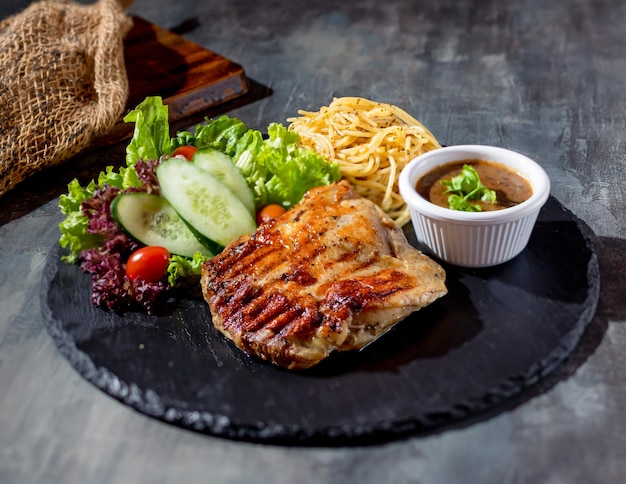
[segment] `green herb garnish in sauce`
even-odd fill
[[[496,192],[485,187],[480,180],[478,173],[472,165],[464,165],[460,174],[448,180],[441,180],[440,183],[446,187],[445,193],[449,193],[448,202],[451,209],[455,210],[473,212],[478,212],[482,211],[482,207],[478,204],[469,202],[472,200],[480,200],[484,202],[497,203],[496,198]]]

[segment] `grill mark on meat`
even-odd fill
[[[281,308],[280,313],[274,318],[269,318],[264,326],[275,334],[279,333],[300,318],[304,312],[304,308],[299,306],[295,306],[290,308],[288,307]]]
[[[337,261],[330,262],[329,265],[333,265],[335,263],[344,263],[353,262],[351,269],[353,273],[357,274],[366,271],[374,266],[373,258],[369,258],[366,260],[358,261],[354,253],[351,253],[341,258]],[[378,254],[372,253],[372,257]]]
[[[269,318],[270,319],[280,312],[282,301],[272,297],[272,294],[261,294],[258,298],[250,302],[248,306],[244,307],[234,305],[224,316],[225,324],[229,324],[234,329],[244,329],[247,331],[256,331],[264,326]],[[242,312],[245,319],[250,322],[243,328],[238,328],[231,324],[230,321],[237,321],[235,317],[238,311]]]
[[[291,273],[285,273],[278,276],[285,282],[294,282],[304,286],[309,286],[313,284],[317,281],[317,278],[313,277],[307,270],[302,267],[298,267]]]
[[[322,323],[323,318],[318,315],[316,311],[311,311],[311,306],[314,306],[310,300],[308,305],[305,297],[304,304],[287,298],[283,295],[276,292],[272,292],[258,299],[258,306],[262,309],[254,316],[255,324],[247,327],[246,330],[252,332],[263,330],[269,330],[275,334],[281,333],[281,334],[301,337],[308,336]],[[237,321],[236,315],[231,313],[230,317],[230,321],[224,320],[224,326],[233,328],[233,322]]]
[[[241,277],[237,280],[223,280],[218,283],[215,292],[216,296],[228,305],[244,306],[255,299],[260,292],[260,290],[254,286],[248,278],[244,277]]]
[[[295,246],[292,255],[299,265],[305,266],[319,254],[321,248],[310,243],[304,243],[301,239],[309,237],[310,234],[300,234],[299,238],[286,242],[277,232],[270,232],[271,226],[261,226],[260,230],[248,240],[246,249],[240,251],[232,257],[225,259],[220,269],[225,275],[234,274],[244,271],[246,267],[253,267],[257,273],[270,274],[282,265],[294,263],[287,261],[279,254],[271,255],[275,252],[275,247],[282,246]],[[304,276],[304,272],[300,275]]]
[[[313,334],[324,323],[323,318],[312,306],[301,306],[297,305],[294,309],[294,316],[289,320],[282,319],[280,328],[276,327],[278,336],[287,340],[310,339]]]
[[[326,294],[321,303],[322,311],[326,312],[334,318],[344,319],[372,304],[379,305],[384,299],[408,286],[409,282],[405,274],[394,270],[390,270],[378,275],[350,280],[345,280],[329,283],[329,287],[322,292]]]
[[[253,324],[246,325],[245,330],[253,332],[257,331],[261,328],[269,328],[272,323],[289,312],[289,300],[283,295],[276,293],[270,293],[261,296],[255,303],[258,303],[258,307],[260,310],[253,319]]]
[[[238,261],[226,260],[224,265],[228,265],[228,269],[224,271],[225,275],[236,274],[243,271],[247,267],[255,267],[255,271],[260,274],[265,274],[267,284],[286,282],[295,282],[302,285],[310,285],[315,283],[317,279],[307,269],[313,261],[329,250],[325,245],[314,244],[309,241],[305,243],[300,240],[304,238],[308,239],[312,238],[310,234],[304,234],[297,240],[292,240],[287,244],[277,233],[271,236],[253,237],[248,241],[249,249],[241,252],[242,256]],[[272,256],[273,247],[280,245],[292,245],[298,248],[289,255],[293,259],[286,261],[282,256]],[[286,272],[282,272],[278,270],[280,266],[289,264],[293,268]],[[268,246],[260,244],[260,240],[268,243],[271,239],[271,244]],[[330,260],[329,264],[333,265],[336,261]],[[272,273],[276,274],[274,278],[269,278]],[[260,231],[268,230],[264,226]]]
[[[264,259],[267,255],[272,253],[272,248],[268,246],[264,246],[259,244],[254,244],[254,240],[250,239],[249,241],[245,241],[238,245],[230,254],[230,255],[220,259],[214,269],[215,272],[221,274],[225,277],[230,277],[231,274],[237,274],[242,272],[247,265],[251,266]]]
[[[202,283],[203,292],[211,310],[213,325],[244,351],[290,369],[302,369],[314,365],[334,351],[358,349],[373,340],[407,315],[445,294],[445,274],[440,266],[417,250],[409,246],[400,229],[374,204],[356,195],[345,181],[336,184],[311,190],[299,205],[274,221],[262,225],[254,234],[240,238],[203,266]]]

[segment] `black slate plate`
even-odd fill
[[[154,317],[136,313],[119,315],[96,309],[90,303],[90,281],[78,267],[59,262],[60,250],[53,250],[48,261],[42,287],[42,306],[50,333],[62,353],[85,378],[110,395],[142,413],[188,429],[234,439],[307,445],[331,445],[370,442],[426,431],[497,406],[545,376],[570,353],[595,313],[599,290],[598,262],[588,237],[589,228],[551,197],[540,215],[528,248],[514,260],[495,268],[474,270],[446,267],[449,295],[403,321],[378,341],[359,352],[335,355],[307,372],[290,372],[249,358],[212,328],[208,307],[201,301],[183,300],[170,316]],[[416,243],[410,224],[405,231],[411,243]]]

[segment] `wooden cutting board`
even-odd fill
[[[178,35],[136,16],[132,16],[134,24],[125,40],[125,60],[129,84],[129,96],[126,110],[132,109],[146,97],[153,95],[161,96],[169,109],[170,123],[174,123],[192,115],[229,101],[246,93],[249,88],[249,82],[242,67],[228,59]],[[132,134],[133,125],[120,120],[110,133],[96,142],[98,146],[119,142]]]

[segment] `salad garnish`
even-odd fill
[[[202,263],[223,248],[236,233],[255,229],[256,212],[268,205],[279,205],[285,210],[297,203],[310,188],[335,182],[341,178],[338,165],[325,159],[315,151],[302,147],[299,136],[277,122],[269,125],[266,137],[259,130],[250,129],[242,120],[224,115],[197,126],[194,131],[181,131],[170,137],[167,107],[158,95],[147,98],[125,117],[124,121],[135,123],[133,136],[127,147],[125,164],[118,168],[110,166],[84,187],[75,179],[68,184],[68,192],[60,197],[59,206],[65,218],[60,224],[60,245],[67,250],[62,258],[65,262],[79,264],[83,270],[92,274],[92,302],[99,307],[119,311],[140,309],[151,313],[158,312],[170,297],[180,295],[199,295],[199,281]],[[152,252],[169,253],[169,262],[161,277],[129,277],[126,272],[127,262],[134,253],[146,246],[164,248]],[[196,228],[190,221],[202,220],[199,214],[217,217],[219,222],[202,223]],[[181,179],[181,192],[168,180],[166,191],[161,186],[165,176]],[[196,174],[210,186],[182,181]],[[242,213],[246,223],[241,226]]]

